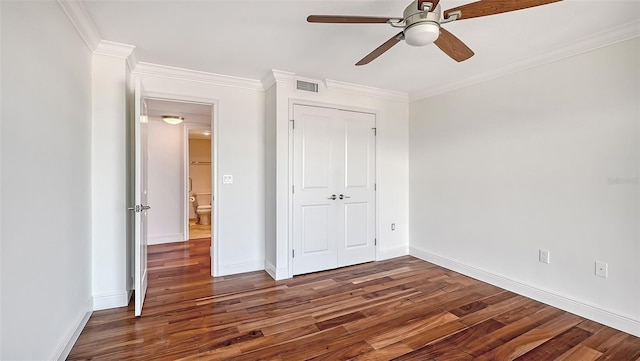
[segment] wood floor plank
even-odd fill
[[[597,323],[409,256],[295,277],[289,280],[275,281],[263,271],[214,278],[210,276],[210,239],[198,240],[149,247],[149,286],[142,317],[133,317],[133,306],[94,312],[69,355],[68,360],[248,360],[421,360],[457,361],[474,360],[601,360],[640,361],[640,339]]]
[[[558,361],[595,361],[603,354],[600,352],[585,346],[581,345],[577,345],[577,346],[573,348],[556,359]]]

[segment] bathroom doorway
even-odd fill
[[[185,140],[187,144],[186,154],[187,158],[185,162],[187,165],[187,189],[189,202],[187,218],[188,228],[186,231],[188,240],[211,238],[212,210],[212,184],[211,129],[200,125],[187,125],[185,131],[187,136]]]
[[[213,152],[213,105],[209,104],[149,97],[147,101],[148,107],[148,125],[149,202],[153,201],[153,208],[148,211],[149,222],[148,231],[148,244],[153,245],[188,241],[195,238],[211,238],[212,230],[215,230],[212,202],[215,193],[213,183],[215,168]]]

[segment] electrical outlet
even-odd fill
[[[595,261],[595,275],[599,277],[607,278],[608,276],[608,264],[604,262],[599,261]]]
[[[550,262],[550,251],[544,249],[540,249],[539,252],[539,262],[546,263],[544,264],[549,264]]]

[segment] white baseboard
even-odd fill
[[[127,291],[123,292],[97,295],[93,295],[93,310],[95,311],[114,308],[123,307],[127,306],[130,299],[131,291]]]
[[[265,271],[275,280],[281,280],[290,278],[288,274],[288,268],[284,268],[276,269],[274,265],[267,261],[265,261]]]
[[[600,323],[633,335],[640,337],[640,320],[634,318],[630,316],[614,313],[586,303],[559,295],[550,291],[526,284],[476,268],[468,266],[462,263],[414,247],[410,247],[409,253],[413,256],[446,268],[476,279],[519,294],[524,296]]]
[[[183,233],[179,233],[177,234],[166,235],[158,236],[149,236],[147,239],[147,244],[149,245],[153,245],[178,242],[183,242],[185,241],[185,237]]]
[[[64,335],[63,341],[58,347],[50,360],[64,361],[66,359],[93,312],[93,299],[91,296],[79,311],[75,321]]]
[[[378,250],[377,259],[377,261],[379,261],[398,257],[408,255],[409,253],[409,247],[407,246],[400,246],[402,247],[397,247],[389,249],[382,250]]]
[[[219,276],[222,276],[236,274],[249,272],[265,270],[265,260],[260,260],[258,261],[250,262],[234,264],[226,265],[220,265],[218,271],[219,269]]]

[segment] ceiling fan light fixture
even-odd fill
[[[181,123],[184,121],[184,117],[177,116],[173,115],[163,115],[162,117],[163,121],[167,123],[172,125],[176,125]]]
[[[436,41],[440,33],[440,27],[438,23],[432,22],[423,22],[411,26],[404,30],[404,34],[406,43],[412,46],[422,46],[430,44]]]

